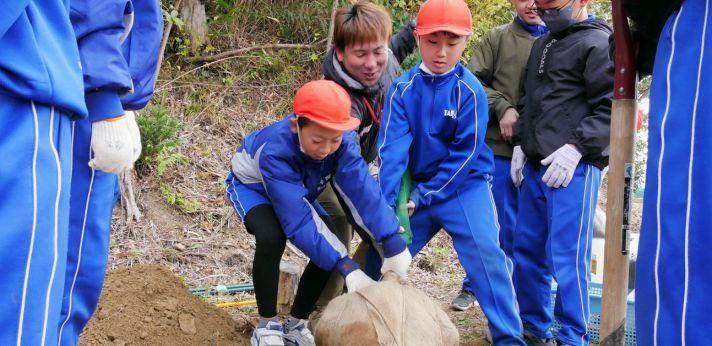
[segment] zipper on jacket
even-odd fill
[[[429,124],[428,134],[432,134],[433,130],[432,125],[434,121],[433,117],[435,108],[435,103],[437,90],[436,86],[434,82],[435,77],[433,75],[433,82],[430,87],[432,88],[431,93],[432,97],[430,110],[428,118],[429,122],[428,126]]]

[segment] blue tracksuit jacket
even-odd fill
[[[0,94],[54,106],[78,117],[85,117],[87,112],[82,91],[84,89],[80,69],[80,62],[76,38],[69,19],[69,0],[38,1],[34,0],[16,0],[5,2],[0,13]]]
[[[378,142],[381,165],[379,174],[381,188],[389,206],[395,206],[402,176],[408,166],[412,175],[413,187],[411,198],[417,207],[429,205],[433,202],[445,200],[473,174],[492,174],[494,170],[493,154],[484,142],[488,119],[486,94],[473,74],[459,62],[452,71],[443,75],[431,75],[418,66],[405,73],[394,82],[384,108],[384,114]]]
[[[10,1],[0,14],[0,47],[13,47],[9,49],[0,49],[0,93],[23,99],[30,99],[36,102],[53,105],[79,118],[89,117],[93,121],[121,115],[123,110],[121,95],[127,109],[140,109],[150,98],[153,88],[153,74],[158,47],[149,43],[162,35],[161,11],[150,11],[151,16],[139,16],[134,25],[137,29],[129,36],[124,38],[130,28],[127,24],[135,9],[144,12],[144,7],[154,8],[153,4],[145,1],[113,0],[73,0],[41,2],[26,0]],[[123,48],[116,44],[122,39],[127,39]],[[79,65],[84,76],[79,75]]]
[[[108,1],[86,0],[71,0],[71,19],[77,37],[84,79],[85,96],[89,119],[94,122],[123,114],[123,109],[142,109],[152,96],[154,76],[159,46],[155,42],[160,42],[162,31],[162,16],[159,5],[154,1],[112,0]],[[140,14],[134,17],[134,11]]]
[[[226,181],[228,198],[242,220],[253,207],[262,204],[272,205],[288,239],[309,256],[320,268],[327,270],[338,269],[343,276],[357,268],[349,265],[348,251],[338,239],[326,226],[319,216],[326,214],[316,201],[317,196],[322,192],[328,182],[332,182],[335,190],[344,201],[357,225],[378,243],[383,243],[385,258],[395,255],[405,250],[405,244],[398,233],[399,225],[394,213],[387,205],[376,182],[371,176],[360,152],[357,135],[352,131],[344,133],[342,144],[337,151],[321,161],[312,160],[300,151],[297,135],[291,132],[289,121],[293,114],[283,120],[248,135],[232,159],[232,169]]]

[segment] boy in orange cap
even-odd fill
[[[411,254],[417,254],[442,227],[452,238],[458,257],[468,276],[473,279],[472,289],[489,321],[490,330],[494,344],[523,345],[522,329],[511,278],[511,262],[499,246],[497,216],[491,190],[492,174],[494,170],[493,153],[484,142],[488,119],[487,98],[485,91],[474,75],[459,62],[473,28],[469,9],[463,0],[429,0],[423,4],[418,15],[415,35],[423,61],[395,81],[387,97],[378,141],[381,164],[379,175],[381,188],[389,205],[395,206],[403,173],[408,169],[412,175],[411,199],[408,206],[414,211],[410,219],[413,238],[410,248]]]
[[[356,133],[351,131],[359,125],[359,120],[350,116],[351,102],[346,91],[333,81],[320,80],[307,83],[296,92],[293,112],[283,120],[248,135],[232,159],[232,168],[226,180],[228,198],[249,232],[255,236],[256,246],[253,267],[253,279],[260,320],[252,338],[252,345],[314,345],[314,339],[307,327],[307,320],[333,269],[339,270],[350,292],[374,283],[349,256],[348,250],[332,232],[333,225],[316,199],[330,181],[354,220],[367,237],[383,247],[385,259],[381,268],[382,272],[393,271],[405,279],[411,258],[399,233],[399,223],[393,211],[388,208],[377,184],[370,174],[361,156]],[[283,325],[277,316],[276,307],[280,260],[288,239],[309,257],[310,261],[301,278],[289,321]]]

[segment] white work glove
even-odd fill
[[[89,166],[95,169],[110,173],[118,174],[132,167],[134,152],[129,128],[125,117],[119,117],[121,118],[99,121],[92,123],[92,129],[91,146],[94,156],[89,162]]]
[[[382,265],[381,269],[381,273],[384,274],[389,271],[392,271],[398,275],[403,281],[407,280],[407,273],[411,263],[412,257],[408,249],[407,248],[398,254],[392,257],[385,258]]]
[[[348,293],[353,292],[361,289],[376,283],[374,280],[369,277],[361,270],[357,269],[348,274],[345,278],[345,283],[347,287]]]
[[[576,168],[582,156],[580,152],[572,144],[566,144],[541,161],[541,164],[549,167],[546,171],[542,179],[549,187],[558,188],[562,186],[567,187],[573,177]]]
[[[408,212],[408,216],[411,217],[414,213],[416,208],[415,203],[411,200],[409,200],[406,205],[407,207]],[[401,233],[403,233],[402,231]]]
[[[523,169],[527,159],[520,146],[519,145],[514,147],[513,152],[511,163],[510,172],[511,177],[513,182],[516,187],[520,187],[524,178],[523,173]]]
[[[140,156],[142,150],[141,137],[138,125],[136,121],[135,114],[133,111],[125,111],[125,117],[127,121],[127,125],[131,139],[131,142],[133,150],[133,157],[132,155],[133,162],[137,161]]]

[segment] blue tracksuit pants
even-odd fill
[[[57,341],[57,331],[64,281],[69,213],[69,192],[71,169],[71,121],[68,115],[52,107],[6,96],[0,94],[0,156],[2,160],[0,167],[0,219],[2,226],[0,233],[0,262],[3,268],[0,275],[0,345],[55,345]]]
[[[494,156],[495,167],[495,171],[492,182],[492,191],[497,212],[497,220],[499,224],[499,237],[500,247],[511,260],[512,256],[512,250],[516,221],[519,193],[519,189],[513,184],[510,173],[511,162],[511,158],[500,156]],[[473,292],[470,279],[467,275],[463,281],[463,291]]]
[[[112,211],[117,198],[118,179],[116,175],[92,169],[88,164],[90,158],[91,122],[84,120],[74,122],[73,133],[73,151],[72,158],[73,166],[70,204],[69,233],[67,257],[67,263],[60,321],[58,325],[59,331],[60,345],[76,345],[81,332],[96,308],[105,275],[108,258],[110,231]]]
[[[709,219],[712,208],[712,156],[709,151],[712,146],[712,35],[712,5],[710,0],[685,0],[680,11],[673,14],[664,28],[659,41],[651,88],[649,142],[642,226],[636,272],[636,329],[638,345],[712,345],[712,299],[710,295],[712,291],[712,224]]]
[[[523,344],[521,339],[522,329],[518,314],[517,303],[511,279],[511,262],[499,246],[496,210],[489,177],[472,177],[448,200],[418,209],[410,219],[413,236],[413,241],[409,248],[410,252],[414,255],[420,251],[440,229],[444,229],[451,237],[460,262],[468,276],[472,278],[472,290],[488,320],[494,344],[499,345],[518,345]]]
[[[554,315],[561,327],[556,338],[567,345],[588,345],[587,325],[589,317],[588,285],[590,277],[590,264],[593,223],[601,178],[601,169],[589,164],[579,164],[569,187],[556,189],[548,187],[541,179],[548,167],[526,163],[524,170],[524,179],[521,187],[513,250],[514,256],[514,280],[524,328],[540,338],[551,338],[552,317],[550,311],[552,277],[558,284]]]

